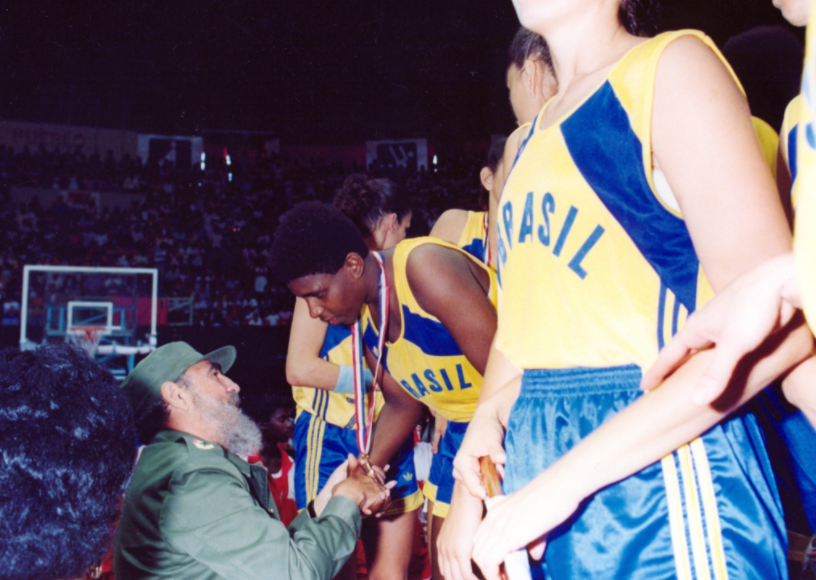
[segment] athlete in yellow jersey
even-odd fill
[[[498,564],[509,551],[531,544],[536,555],[543,554],[542,534],[547,534],[544,573],[553,578],[785,577],[784,530],[775,489],[755,425],[745,416],[719,424],[731,405],[699,408],[688,399],[684,380],[702,373],[711,353],[700,354],[649,396],[638,397],[641,370],[653,362],[659,348],[705,298],[707,282],[718,291],[760,262],[790,249],[786,220],[755,136],[746,101],[711,42],[696,32],[668,34],[649,40],[636,36],[639,16],[648,2],[517,0],[515,5],[524,26],[543,35],[550,47],[559,84],[559,94],[543,109],[503,191],[499,211],[499,326],[483,386],[484,394],[456,460],[457,471],[479,495],[477,457],[487,454],[502,463],[501,434],[507,427],[506,499],[490,510],[474,539],[474,556],[488,580],[498,577]],[[764,386],[772,363],[796,361],[812,346],[799,328],[772,353],[747,359],[741,393],[752,394]],[[662,172],[679,208],[671,208],[657,193],[655,171]],[[751,539],[758,532],[766,539],[760,550]]]
[[[352,373],[351,332],[347,327],[335,326],[310,318],[305,301],[297,299],[293,318],[286,365],[287,379],[293,385],[293,394],[298,410],[294,439],[296,451],[295,488],[298,506],[302,509],[320,492],[331,473],[350,454],[358,454]],[[397,486],[391,491],[392,503],[384,517],[363,527],[362,538],[367,555],[368,575],[373,579],[402,580],[407,572],[413,540],[415,512],[423,500],[417,486],[413,461],[412,442],[408,442],[392,461],[388,477],[397,480]],[[385,179],[371,180],[360,174],[346,178],[333,203],[354,222],[371,248],[381,249],[393,246],[404,238],[411,219],[411,209],[395,184]],[[355,561],[343,570],[344,577],[356,574]],[[384,403],[381,393],[375,393],[376,412]],[[372,374],[367,370],[369,384]]]
[[[481,387],[482,376],[465,355],[453,336],[436,317],[423,308],[408,280],[408,264],[411,254],[419,248],[430,245],[453,249],[429,237],[400,242],[389,257],[394,275],[390,280],[396,299],[395,311],[400,312],[402,321],[400,332],[395,340],[386,342],[386,350],[383,354],[385,369],[413,398],[420,401],[448,422],[447,429],[440,443],[438,452],[434,457],[429,478],[423,490],[426,496],[434,502],[433,515],[442,518],[447,516],[453,490],[452,462],[476,405]],[[376,351],[379,338],[377,326],[373,322],[371,310],[366,307],[363,312],[364,341],[369,350]],[[490,277],[488,288],[492,293],[491,303],[495,305],[495,285]],[[422,263],[419,251],[412,262]],[[484,329],[488,334],[493,328]]]
[[[433,528],[443,534],[451,518],[456,526],[463,523],[454,516],[462,501],[467,503],[466,515],[482,508],[479,501],[453,485],[451,460],[478,399],[484,367],[495,327],[495,276],[492,271],[460,249],[431,238],[404,241],[394,249],[382,252],[383,271],[378,264],[378,257],[369,253],[358,231],[337,210],[318,204],[299,204],[282,218],[272,246],[271,258],[276,275],[287,283],[292,292],[306,301],[311,315],[336,325],[353,325],[364,309],[365,339],[369,367],[374,369],[379,355],[385,368],[381,378],[385,402],[376,424],[370,461],[384,466],[414,428],[426,404],[450,421],[440,452],[434,459],[430,484],[437,521]],[[384,352],[380,353],[375,343],[383,316],[387,321]],[[388,313],[380,311],[381,293],[389,297]],[[449,520],[443,526],[439,515],[450,502]],[[474,521],[465,522],[471,529],[479,522],[480,510]],[[309,245],[299,241],[309,238]]]

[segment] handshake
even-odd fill
[[[397,482],[384,483],[385,477],[384,470],[370,464],[366,455],[362,453],[359,458],[349,455],[346,461],[337,468],[327,481],[323,489],[315,499],[313,505],[315,514],[320,515],[323,509],[333,496],[346,496],[358,505],[364,517],[373,515],[378,518],[390,505],[390,490],[395,486]]]

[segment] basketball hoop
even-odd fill
[[[75,326],[70,328],[66,334],[66,342],[77,348],[82,350],[87,353],[89,357],[94,358],[103,335],[107,333],[107,327],[103,326]]]

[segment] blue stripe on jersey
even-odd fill
[[[325,420],[326,413],[328,408],[328,399],[329,399],[327,391],[320,389],[314,389],[317,391],[316,396],[316,404],[314,407],[315,415]]]
[[[351,331],[350,327],[343,326],[329,325],[323,345],[320,352],[320,357],[326,359],[328,358],[330,351],[341,343],[347,338],[351,336]]]
[[[426,354],[433,356],[455,356],[463,354],[448,330],[440,323],[423,317],[410,311],[407,306],[402,305],[403,321],[403,339],[414,344]],[[373,325],[369,324],[364,332],[363,340],[370,350],[376,355],[376,350],[379,341],[377,332],[373,329]],[[388,348],[383,358],[383,366],[388,370],[387,361]]]
[[[461,248],[464,249],[463,250],[480,261],[484,262],[486,254],[484,241],[480,239],[474,239],[471,243]]]
[[[317,413],[317,411],[321,399],[322,389],[314,389],[313,399],[311,408],[313,412]]]
[[[426,354],[433,356],[457,356],[463,354],[448,330],[441,323],[426,318],[410,311],[407,306],[402,306],[403,321],[403,339],[416,345]]]
[[[797,174],[797,138],[799,126],[797,123],[791,130],[788,135],[788,148],[787,146],[788,154],[788,162],[791,178],[791,185],[795,182]]]
[[[652,192],[643,169],[643,152],[640,140],[632,129],[626,112],[615,94],[609,80],[560,126],[572,159],[584,178],[610,212],[622,226],[643,255],[666,285],[691,313],[696,307],[696,286],[699,263],[685,224],[662,206]]]

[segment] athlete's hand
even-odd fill
[[[369,475],[367,471],[354,456],[349,455],[347,461],[347,478],[333,488],[333,496],[341,495],[348,497],[358,505],[364,517],[381,513],[387,508],[390,502],[390,489],[394,487],[395,482],[391,482],[385,486]]]
[[[482,501],[470,495],[460,482],[456,482],[448,515],[445,519],[437,539],[437,546],[440,571],[446,580],[478,580],[473,573],[471,564],[474,534],[482,518],[483,510]]]
[[[576,496],[574,483],[557,475],[558,467],[557,463],[515,493],[491,499],[487,515],[479,526],[474,539],[473,556],[486,580],[500,580],[500,566],[507,556],[515,550],[526,547],[534,560],[541,560],[546,546],[546,534],[567,519],[578,507],[582,498]]]
[[[488,399],[479,404],[469,425],[465,436],[454,460],[454,477],[465,485],[470,494],[482,500],[486,499],[486,493],[481,482],[481,472],[479,461],[481,457],[490,457],[502,477],[506,456],[503,444],[505,429],[510,408],[517,398],[520,386],[520,377],[508,383]]]
[[[772,334],[787,324],[801,305],[801,299],[796,278],[793,254],[787,254],[767,261],[738,279],[691,316],[683,328],[660,353],[657,360],[642,379],[641,389],[650,390],[656,387],[691,355],[698,351],[714,347],[715,353],[711,364],[692,393],[692,400],[699,405],[706,405],[717,399],[724,391],[739,361],[747,354],[755,350]]]

